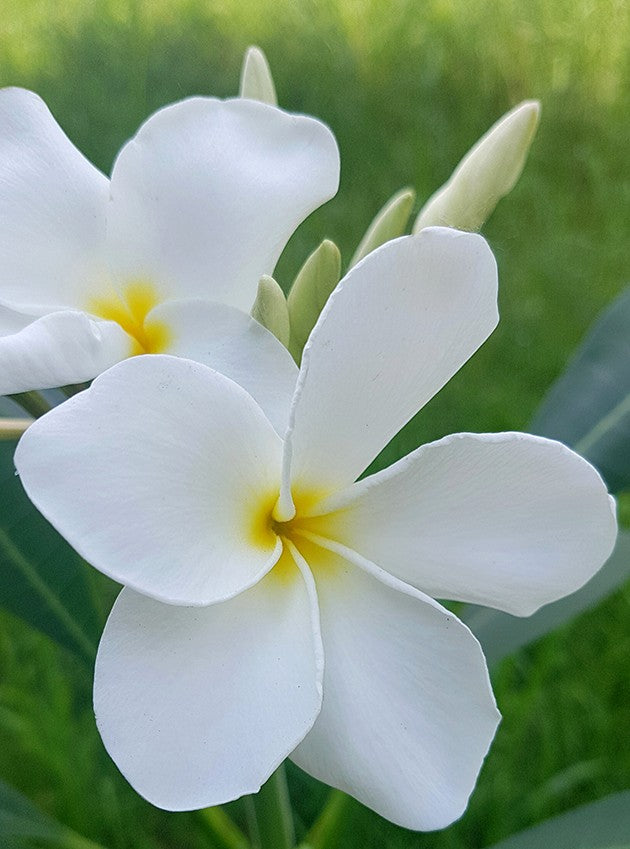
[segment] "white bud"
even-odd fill
[[[523,169],[529,149],[537,129],[540,113],[540,104],[536,101],[525,101],[506,114],[479,140],[460,162],[450,178],[427,202],[418,215],[413,228],[414,233],[428,226],[441,225],[468,231],[478,231],[494,209],[499,200],[513,188]]]
[[[267,60],[262,50],[254,45],[247,49],[245,54],[240,77],[240,97],[255,100],[272,105],[277,105],[277,97],[273,80]]]

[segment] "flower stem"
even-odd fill
[[[252,845],[260,849],[293,849],[295,842],[294,826],[284,766],[281,765],[262,787],[258,793],[247,798],[251,801],[249,814]]]
[[[32,419],[13,418],[0,418],[0,440],[16,440],[20,438],[27,428],[31,425],[33,421]]]
[[[0,555],[4,561],[10,563],[18,569],[34,591],[38,594],[41,600],[49,609],[73,639],[82,653],[92,663],[96,654],[96,647],[61,601],[40,576],[35,567],[14,543],[5,530],[0,529]]]
[[[101,845],[94,842],[73,831],[73,830],[64,828],[63,832],[61,836],[59,845],[65,849],[104,849]]]
[[[7,396],[35,418],[39,418],[51,409],[51,405],[46,400],[39,392],[34,391],[19,393]]]
[[[344,845],[345,841],[342,832],[351,825],[353,811],[360,808],[350,796],[338,790],[332,790],[322,811],[298,849],[335,849]]]
[[[245,836],[221,807],[215,807],[207,808],[199,811],[199,815],[208,833],[217,849],[250,849],[250,845]]]

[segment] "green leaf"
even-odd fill
[[[349,268],[355,265],[368,254],[384,243],[400,236],[405,232],[410,214],[416,197],[414,190],[407,188],[399,191],[381,209],[368,228],[349,264]]]
[[[251,311],[252,317],[272,333],[286,348],[289,344],[290,331],[288,305],[282,289],[272,277],[264,275],[259,282],[256,299]]]
[[[598,468],[613,493],[630,487],[630,287],[616,299],[594,324],[565,371],[553,386],[534,419],[531,428],[533,432],[563,441],[585,457]]]
[[[63,830],[60,825],[37,809],[27,798],[11,787],[0,780],[0,836],[5,840],[23,841],[29,839],[57,840],[62,836]]]
[[[341,268],[341,259],[339,251],[335,244],[329,240],[324,240],[307,259],[297,275],[287,298],[290,322],[290,339],[289,350],[299,365],[303,348],[328,298],[340,280]]]
[[[22,619],[89,661],[93,660],[102,626],[102,618],[98,611],[89,567],[36,510],[26,495],[15,472],[13,458],[16,442],[3,440],[0,444],[0,604]]]
[[[102,849],[98,845],[88,840],[40,811],[31,801],[16,790],[0,780],[0,845],[5,849],[25,849],[34,845],[31,841],[35,840],[38,844],[43,841],[65,849]]]
[[[629,846],[630,824],[630,791],[623,791],[592,803],[576,808],[508,838],[494,845],[488,849],[625,849]]]
[[[545,606],[530,617],[517,617],[490,608],[467,606],[460,615],[481,643],[489,666],[493,666],[510,654],[566,623],[583,611],[589,609],[630,578],[630,531],[621,531],[612,555],[599,572],[581,589],[571,595]]]

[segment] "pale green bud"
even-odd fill
[[[280,286],[272,277],[265,275],[259,281],[257,295],[251,313],[252,317],[270,331],[284,346],[288,347],[290,334],[289,315],[287,301]]]
[[[240,97],[255,100],[272,105],[277,105],[277,99],[275,87],[267,60],[262,50],[254,45],[246,50],[242,67],[240,81]]]
[[[446,184],[431,197],[419,213],[413,228],[414,233],[428,226],[441,225],[468,231],[478,231],[491,213],[500,199],[512,190],[522,171],[539,122],[540,104],[536,101],[525,101],[503,116],[472,148],[461,161]]]
[[[416,196],[414,190],[410,188],[405,188],[396,193],[381,209],[368,228],[350,262],[349,267],[353,266],[369,253],[386,242],[402,235],[405,231]]]
[[[341,270],[341,258],[339,250],[331,240],[324,240],[320,245],[307,259],[298,273],[287,298],[291,330],[289,350],[299,365],[304,346],[328,298],[340,280]]]

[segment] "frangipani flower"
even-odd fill
[[[0,90],[0,395],[87,381],[123,358],[142,353],[169,353],[202,360],[241,382],[265,408],[283,373],[282,397],[292,394],[290,356],[242,311],[251,308],[260,277],[271,272],[291,233],[308,214],[336,193],[339,173],[338,149],[331,133],[321,122],[248,99],[193,98],[165,107],[149,118],[118,155],[109,181],[68,140],[39,96],[21,89]],[[271,388],[266,375],[276,372],[276,382]]]
[[[478,602],[523,615],[574,590],[587,581],[609,556],[616,534],[615,510],[597,471],[560,443],[524,434],[457,434],[420,448],[382,472],[354,482],[399,428],[448,381],[492,331],[497,321],[495,259],[479,235],[433,228],[385,244],[352,268],[330,298],[306,346],[283,439],[251,396],[233,381],[201,364],[164,355],[126,360],[99,377],[92,386],[34,423],[20,442],[15,461],[26,491],[42,512],[94,566],[125,584],[108,620],[97,656],[94,694],[97,723],[108,751],[133,786],[152,803],[174,811],[217,804],[257,790],[287,755],[310,774],[349,793],[394,822],[425,831],[445,826],[462,814],[499,720],[480,646],[465,625],[430,596]]]

